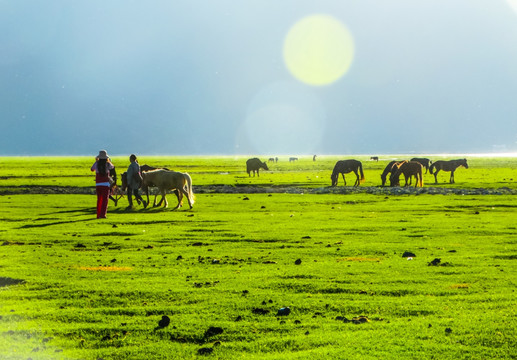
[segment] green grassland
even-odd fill
[[[288,157],[282,158],[276,163],[268,163],[270,171],[262,171],[259,178],[250,178],[246,172],[246,157],[146,157],[142,156],[139,160],[141,165],[146,164],[158,167],[165,167],[178,171],[187,172],[193,177],[194,185],[228,185],[237,186],[241,185],[266,186],[298,186],[312,188],[329,186],[331,173],[335,162],[344,157],[328,156],[319,156],[316,161],[312,161],[312,157],[300,157],[298,161],[291,163],[287,161]],[[94,178],[89,170],[95,159],[86,157],[28,157],[0,157],[0,189],[23,186],[58,186],[89,187],[93,186]],[[459,168],[456,172],[456,184],[449,184],[449,173],[441,172],[438,176],[439,184],[435,185],[433,174],[424,174],[424,185],[429,187],[444,186],[455,188],[497,188],[506,187],[517,190],[517,158],[480,158],[474,157],[468,159],[469,169]],[[366,180],[362,186],[381,186],[380,175],[387,164],[392,160],[408,159],[412,156],[396,155],[381,156],[379,162],[371,161],[365,156],[353,157],[362,161]],[[129,164],[129,157],[112,157],[119,174],[126,170]],[[348,186],[353,184],[353,174],[346,174]],[[451,159],[451,157],[433,156],[433,160]],[[261,159],[267,162],[267,156]],[[341,178],[338,185],[343,185]]]
[[[89,170],[93,158],[1,158],[0,176],[0,274],[0,359],[182,359],[207,358],[231,359],[517,359],[517,208],[516,195],[404,195],[280,193],[212,193],[200,191],[213,185],[312,188],[328,187],[335,157],[302,158],[296,163],[281,161],[254,178],[245,174],[245,158],[210,158],[154,157],[140,162],[189,172],[199,191],[193,210],[153,208],[124,211],[127,202],[108,208],[108,219],[95,220],[95,195],[61,194],[58,189],[89,188],[94,184]],[[516,159],[469,158],[469,169],[458,168],[455,184],[447,184],[448,173],[437,186],[431,174],[427,174],[425,187],[502,188],[516,189]],[[362,159],[367,180],[363,186],[380,186],[380,173],[392,157],[373,162]],[[120,173],[128,166],[128,158],[113,158]],[[57,189],[55,194],[33,193],[38,186]],[[157,324],[164,314],[170,318],[170,326],[160,328]],[[290,315],[278,315],[279,309],[289,307]]]

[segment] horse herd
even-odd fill
[[[449,182],[454,184],[454,173],[457,168],[461,166],[468,168],[467,159],[447,160],[449,161],[441,160],[433,162],[426,158],[412,158],[411,160],[393,161],[388,163],[381,175],[382,186],[385,186],[389,173],[390,186],[400,186],[400,176],[404,174],[405,182],[405,186],[409,186],[413,177],[415,178],[415,187],[423,187],[423,169],[434,175],[436,185],[438,183],[437,176],[440,171],[446,171],[451,172]],[[341,160],[336,163],[331,176],[332,186],[337,186],[337,181],[340,173],[346,186],[345,173],[355,172],[356,180],[353,186],[357,186],[364,181],[364,175],[361,162],[357,160],[351,159],[349,160]]]
[[[166,168],[156,168],[146,165],[142,165],[140,175],[140,187],[147,198],[149,204],[149,187],[158,187],[158,192],[154,198],[153,206],[159,206],[163,203],[164,208],[168,206],[166,192],[172,190],[178,199],[176,209],[182,206],[183,195],[187,197],[191,209],[194,203],[194,195],[192,189],[192,180],[189,174],[173,171]],[[468,168],[467,159],[432,161],[426,158],[412,158],[411,160],[393,161],[388,163],[381,175],[382,186],[386,185],[388,178],[391,186],[400,186],[400,176],[403,175],[405,180],[405,186],[410,186],[414,176],[415,180],[415,187],[423,187],[423,169],[435,176],[435,183],[438,183],[437,176],[440,171],[446,171],[451,173],[449,182],[454,184],[454,171],[461,166]],[[356,159],[337,160],[331,175],[331,186],[337,186],[340,174],[346,187],[345,175],[352,172],[357,176],[353,186],[358,186],[365,181],[362,163]],[[246,170],[249,176],[259,175],[259,169],[269,170],[266,163],[257,158],[251,158],[246,161]],[[127,189],[127,173],[123,173],[121,189],[124,193]],[[157,195],[161,194],[161,200],[157,203]]]
[[[183,195],[186,195],[190,208],[192,209],[195,200],[192,188],[192,180],[189,174],[173,171],[166,168],[155,168],[148,165],[142,165],[140,168],[139,179],[140,187],[147,198],[147,203],[149,203],[149,187],[158,187],[158,193],[155,195],[153,205],[154,207],[159,206],[163,203],[164,208],[168,206],[166,195],[167,191],[172,190],[178,199],[178,203],[175,209],[177,209],[182,206]],[[121,176],[122,181],[121,191],[126,192],[128,187],[127,174],[125,171]],[[161,194],[161,199],[157,205],[157,195]]]
[[[412,178],[415,177],[415,187],[423,187],[423,168],[435,176],[435,183],[438,183],[437,176],[440,171],[451,172],[449,183],[454,183],[454,172],[460,166],[468,168],[467,159],[445,160],[441,160],[433,162],[429,159],[425,158],[412,158],[411,160],[395,161],[391,161],[385,168],[381,176],[382,186],[386,185],[389,173],[390,186],[400,186],[400,176],[404,174],[405,182],[405,186],[411,185]],[[345,174],[353,172],[357,176],[353,186],[359,186],[365,179],[362,164],[359,160],[352,159],[340,160],[336,162],[331,177],[331,185],[335,187],[338,183],[340,173],[346,186]],[[247,159],[247,172],[250,177],[253,171],[253,176],[259,176],[259,169],[269,170],[266,163],[257,158]],[[371,160],[378,161],[378,157],[372,157]]]

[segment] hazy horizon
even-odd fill
[[[313,154],[430,154],[517,153],[517,26],[517,0],[428,0],[358,1],[322,0],[317,2],[304,0],[246,2],[222,0],[201,3],[159,0],[144,2],[85,0],[14,1],[0,1],[0,118],[2,133],[0,155],[95,156],[101,148],[113,154],[230,155],[243,154],[262,156]]]
[[[223,158],[238,158],[257,157],[265,161],[272,157],[278,157],[279,161],[286,160],[290,157],[294,157],[312,159],[313,155],[317,155],[317,159],[324,157],[339,157],[344,158],[378,156],[380,161],[384,159],[411,157],[427,157],[432,159],[437,157],[446,158],[474,157],[495,158],[517,158],[517,152],[511,152],[501,153],[493,152],[491,153],[439,153],[431,154],[415,153],[363,154],[275,154],[199,154],[195,155],[159,154],[138,154],[138,159],[144,159],[147,157],[191,157],[195,158],[200,157]],[[88,157],[95,158],[98,154],[65,155],[31,154],[33,155],[0,155],[0,157],[10,158],[21,157]],[[130,154],[108,154],[110,158],[129,157]]]

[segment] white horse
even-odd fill
[[[151,184],[158,188],[162,198],[158,204],[156,204],[156,197],[153,206],[160,206],[163,200],[165,208],[169,205],[166,199],[166,192],[169,190],[178,190],[178,204],[174,209],[178,209],[182,204],[183,195],[186,195],[190,208],[192,209],[194,202],[194,195],[192,189],[192,180],[189,174],[161,169],[147,171],[142,173],[143,183],[144,186],[148,186]]]

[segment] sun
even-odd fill
[[[293,76],[305,83],[312,85],[319,86],[331,84],[343,76],[351,66],[354,54],[354,43],[353,38],[349,31],[340,21],[329,15],[318,14],[303,18],[292,26],[285,39],[283,49],[283,55],[286,66]]]

